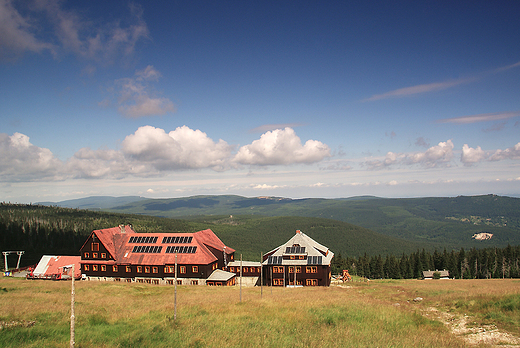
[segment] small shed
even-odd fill
[[[51,279],[53,280],[70,279],[72,275],[71,273],[72,265],[75,265],[74,277],[77,279],[81,278],[81,268],[80,266],[81,256],[63,256],[43,255],[35,269],[27,275],[27,279]]]
[[[430,271],[432,270],[424,271],[423,272],[423,279],[428,280],[434,279],[434,275],[435,273],[439,273],[439,279],[449,279],[449,271],[444,269],[445,270],[439,271],[441,270]]]
[[[212,274],[207,278],[206,283],[206,285],[211,286],[230,286],[235,285],[235,274],[233,273],[218,269],[217,269],[212,272]]]

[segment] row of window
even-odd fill
[[[308,266],[305,268],[306,272],[304,273],[317,273],[317,266]],[[273,273],[284,273],[284,267],[282,266],[273,266]],[[294,273],[294,266],[289,266],[288,268],[288,272],[290,273]],[[302,267],[300,266],[296,266],[296,273],[301,273],[302,271]]]
[[[256,273],[260,273],[260,267],[242,267],[242,272],[244,273],[249,272]],[[235,270],[238,274],[240,271],[240,267],[230,267],[229,270],[231,272],[235,272]]]
[[[280,278],[277,278],[272,280],[272,285],[275,286],[283,286],[284,284],[284,279]],[[306,284],[304,285],[309,286],[316,286],[317,284],[317,279],[307,279],[305,280]],[[303,280],[297,280],[296,283],[296,285],[303,285]],[[294,281],[289,281],[289,285],[294,285]]]
[[[136,273],[143,273],[153,273],[157,274],[159,269],[157,266],[136,266]],[[86,264],[82,266],[84,271],[90,271],[90,269],[95,272],[100,270],[100,271],[104,272],[108,269],[106,265],[90,265]],[[164,273],[168,273],[175,274],[175,266],[164,266]],[[186,274],[186,266],[179,266],[179,274]],[[125,266],[125,272],[129,273],[132,272],[132,266]],[[118,272],[118,266],[113,264],[112,269],[113,274]],[[198,273],[198,266],[192,266],[192,273]]]
[[[100,259],[106,259],[106,253],[101,253],[93,252],[92,254],[92,258],[95,259],[99,258],[98,257],[98,255],[101,255]],[[84,259],[88,259],[90,258],[90,254],[89,252],[85,252],[84,255]]]

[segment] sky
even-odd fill
[[[414,197],[494,194],[520,196],[520,2],[516,1],[326,1],[112,1],[0,0],[0,201],[24,203],[65,200],[93,196],[137,196],[161,198],[227,194],[300,198],[311,197],[334,198],[370,195],[382,197]]]

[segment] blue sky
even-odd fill
[[[0,200],[15,202],[57,201],[95,195],[138,195],[153,198],[213,194],[236,194],[248,196],[321,197],[346,197],[362,195],[389,197],[445,196],[487,194],[520,195],[520,3],[516,1],[487,2],[483,1],[364,2],[357,4],[342,1],[334,2],[171,1],[165,4],[152,2],[104,1],[0,0]]]

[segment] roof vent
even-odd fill
[[[124,224],[120,224],[119,227],[120,227],[120,231],[121,233],[125,233],[126,232],[125,229],[125,225]]]

